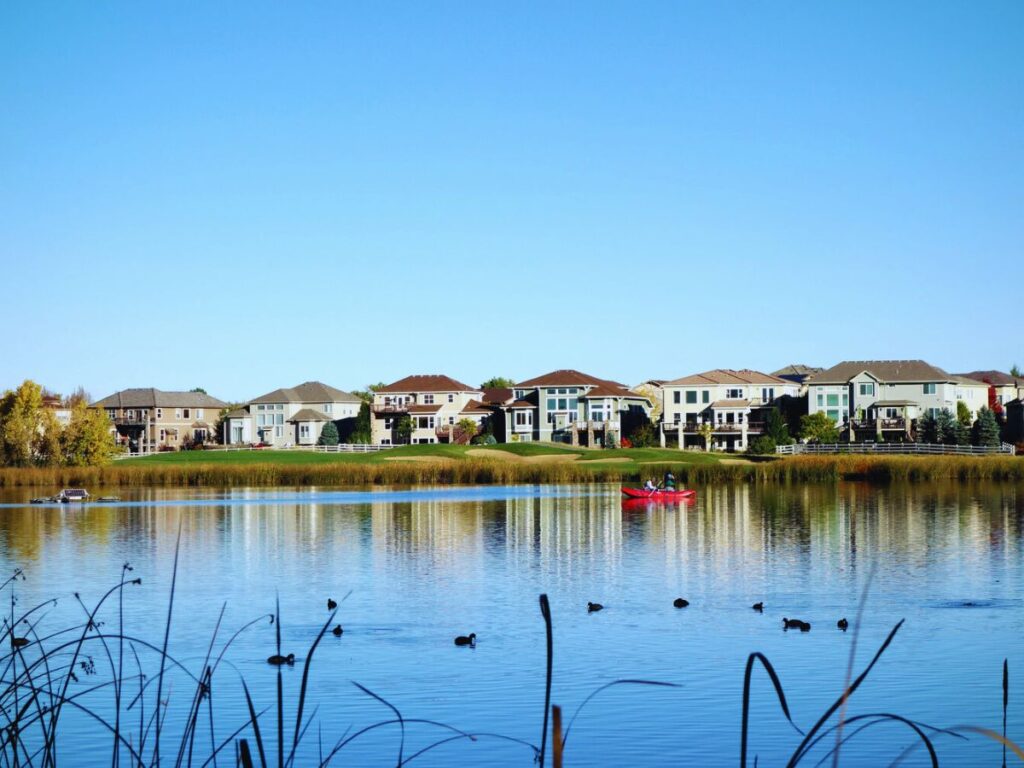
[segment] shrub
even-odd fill
[[[748,444],[747,453],[754,455],[767,455],[774,454],[776,449],[777,443],[771,436],[764,435],[756,438]]]
[[[339,442],[339,435],[337,427],[333,422],[327,422],[323,427],[317,442],[318,445],[327,446],[336,446]]]
[[[653,425],[649,421],[637,426],[630,434],[628,438],[631,446],[641,448],[653,447],[656,444],[657,440]],[[623,447],[627,439],[623,439]]]

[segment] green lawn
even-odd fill
[[[596,470],[600,465],[621,466],[638,462],[714,463],[719,460],[719,456],[690,451],[684,452],[672,449],[646,448],[604,450],[577,448],[548,443],[515,443],[486,446],[467,446],[440,444],[403,446],[380,452],[366,453],[319,453],[295,450],[285,451],[268,449],[248,451],[189,451],[158,453],[149,456],[122,460],[117,465],[164,464],[264,464],[268,463],[293,465],[331,463],[376,463],[404,458],[436,457],[457,460],[476,458],[466,452],[480,449],[511,454],[510,461],[517,457],[535,457],[553,455],[572,455]]]

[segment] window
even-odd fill
[[[867,383],[859,383],[859,394],[862,396],[875,396],[875,386],[873,382],[869,382]]]
[[[196,418],[198,419],[202,419],[203,417],[203,409],[197,409],[196,412]]]
[[[828,418],[837,423],[839,419],[839,411],[836,409],[829,409],[827,413]]]
[[[279,437],[283,437],[283,427],[279,426],[275,427],[275,436],[281,438]]]
[[[332,410],[332,405],[331,403],[327,403],[323,405],[323,413],[326,414],[330,414]]]
[[[726,390],[726,399],[743,399],[743,388],[731,388]]]
[[[159,438],[160,442],[165,442],[166,440],[166,432],[163,428],[159,432]]]
[[[817,395],[817,406],[819,407],[823,407],[824,405],[824,395],[819,392]]]
[[[515,389],[514,392],[514,398],[517,399],[522,399],[525,395],[525,390],[519,389]]]
[[[528,426],[532,425],[532,411],[526,410],[517,410],[515,413],[515,426]]]
[[[563,411],[568,409],[568,402],[567,398],[558,398],[558,410]]]
[[[393,429],[393,418],[384,418],[384,427],[387,431]]]
[[[839,406],[839,394],[827,394],[827,406]]]
[[[762,388],[762,402],[771,402],[774,398],[774,387]]]
[[[182,417],[182,410],[180,409],[175,409],[175,419],[180,420]]]
[[[557,392],[560,396],[561,395],[567,394],[567,388],[559,388]]]
[[[447,395],[447,399],[448,403],[454,403],[454,394],[450,393]]]
[[[300,424],[300,438],[310,438],[310,429],[308,424],[302,423],[304,424]]]
[[[163,419],[162,408],[157,408],[156,411],[156,418],[158,419]]]
[[[686,404],[697,404],[697,390],[687,390],[686,393]]]
[[[547,398],[547,411],[554,411],[556,408],[556,399],[552,398]]]
[[[574,398],[569,398],[569,410],[578,410],[578,399],[573,397]]]
[[[702,403],[706,404],[710,402],[710,390],[702,390]]]
[[[423,404],[434,404],[434,394],[423,394]]]
[[[848,406],[848,393],[844,392],[841,397],[842,397],[842,405],[844,406]]]
[[[112,420],[116,419],[117,413],[116,409],[106,409],[106,411],[108,418]]]
[[[923,385],[923,394],[927,395],[936,393],[936,383],[927,383]]]
[[[183,418],[187,419],[190,418],[191,409],[187,408],[186,408],[184,409],[183,410]]]
[[[680,391],[677,390],[673,392],[673,402],[678,405],[681,401],[681,395]]]
[[[135,411],[134,409],[130,409],[126,411],[126,419],[130,421],[134,421],[135,419]]]

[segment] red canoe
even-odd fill
[[[622,487],[622,493],[627,497],[633,499],[674,500],[689,500],[695,498],[697,492],[688,489],[680,490],[665,490],[661,489],[650,491],[640,488],[634,488]]]

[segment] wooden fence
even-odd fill
[[[1015,446],[1004,443],[997,447],[964,446],[937,444],[905,443],[840,443],[838,444],[799,444],[776,446],[776,454],[783,455],[828,454],[909,454],[932,455],[996,455],[1001,454],[1016,455]]]

